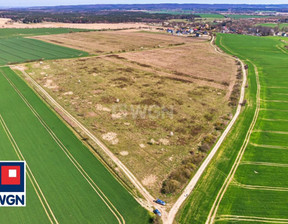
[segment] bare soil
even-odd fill
[[[117,53],[121,52],[145,50],[152,48],[157,48],[166,46],[171,45],[180,44],[189,41],[193,41],[183,37],[174,37],[169,35],[149,33],[140,31],[138,32],[132,31],[115,31],[97,32],[75,33],[40,36],[33,37],[33,38],[42,40],[56,44],[58,44],[69,47],[74,48],[88,52],[92,54],[111,53]]]

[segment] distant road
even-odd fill
[[[247,78],[247,76],[244,63],[239,59],[237,59],[241,64],[243,75],[243,79],[238,107],[234,116],[214,147],[199,168],[194,176],[186,187],[183,192],[178,199],[169,212],[167,222],[165,219],[165,224],[172,224],[178,211],[185,200],[189,195],[195,187],[203,173],[217,152],[229,132],[233,126],[239,115],[241,111],[241,107],[240,103],[242,103],[244,99],[245,91],[245,86]],[[219,51],[217,47],[213,45],[214,37],[215,36],[213,36],[210,42],[211,46],[214,48],[217,53],[230,57],[233,57]],[[234,56],[233,59],[235,59]]]

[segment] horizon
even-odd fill
[[[132,2],[128,0],[124,0],[120,1],[110,0],[103,2],[96,2],[93,0],[86,0],[85,2],[78,0],[52,0],[48,2],[45,0],[39,0],[37,1],[33,0],[29,0],[24,2],[19,0],[20,1],[13,1],[13,3],[6,2],[2,3],[2,0],[0,0],[0,8],[14,8],[37,7],[57,7],[66,6],[89,5],[140,5],[155,4],[153,5],[162,4],[180,4],[178,5],[185,4],[196,4],[219,5],[223,4],[228,5],[286,5],[288,4],[286,0],[282,0],[272,1],[274,3],[268,2],[272,0],[243,0],[240,2],[236,0],[231,0],[228,2],[224,0],[196,0],[192,2],[185,0],[172,1],[168,0],[159,0],[155,1],[145,0],[141,0],[141,2]]]

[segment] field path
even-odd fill
[[[256,102],[256,108],[253,119],[245,138],[241,148],[233,165],[230,171],[215,200],[207,218],[206,223],[207,224],[211,224],[215,222],[216,215],[221,201],[224,195],[233,179],[237,169],[240,164],[246,148],[248,144],[259,114],[260,108],[261,97],[260,96],[260,87],[261,89],[259,77],[258,70],[255,64],[248,60],[254,67],[256,76],[257,89]],[[224,48],[226,47],[222,45]]]
[[[244,63],[239,59],[237,59],[241,64],[243,75],[243,81],[242,83],[240,97],[236,112],[233,117],[229,124],[224,131],[214,147],[204,161],[197,171],[176,202],[171,209],[168,215],[168,219],[166,223],[168,224],[172,224],[177,213],[183,203],[190,193],[192,192],[199,180],[202,175],[211,161],[214,157],[229,132],[233,126],[239,115],[241,111],[241,107],[240,103],[242,103],[244,99],[245,91],[245,87],[247,79],[247,76]],[[213,37],[210,42],[211,46],[220,54],[230,57],[233,57],[219,51],[217,47],[213,45],[214,37]]]

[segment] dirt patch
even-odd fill
[[[57,90],[59,87],[60,86],[56,85],[52,79],[46,79],[46,81],[44,85],[44,87],[51,89]]]
[[[160,144],[161,144],[166,146],[170,144],[170,143],[169,139],[164,138],[160,138],[162,139],[159,139]]]
[[[71,91],[68,91],[68,92],[63,93],[64,96],[68,95],[72,95],[75,94]]]
[[[191,43],[188,43],[183,46],[153,50],[148,50],[144,52],[132,52],[121,54],[121,56],[131,61],[134,61],[138,63],[147,65],[173,73],[177,76],[188,76],[196,78],[203,79],[207,81],[214,81],[220,83],[228,83],[228,85],[236,79],[235,75],[237,67],[232,59],[220,56],[212,49],[208,42],[195,42]]]
[[[144,186],[148,186],[148,187],[152,186],[156,183],[157,179],[158,178],[154,175],[148,175],[150,176],[146,176],[142,181],[142,183]]]
[[[119,140],[117,137],[117,133],[112,132],[108,132],[108,133],[102,135],[102,138],[107,141],[111,143],[113,145],[114,145],[118,144]]]
[[[129,155],[129,152],[127,151],[121,151],[120,154],[121,156],[125,156]]]
[[[34,39],[38,39],[57,44],[78,49],[83,50],[92,54],[113,53],[123,52],[130,51],[142,51],[148,49],[174,45],[188,41],[184,38],[179,38],[168,35],[162,35],[150,33],[133,32],[117,31],[106,31],[104,32],[97,32],[75,33],[62,34],[42,36],[33,37]]]
[[[98,115],[94,112],[88,112],[85,117],[96,117]]]
[[[97,109],[95,110],[107,112],[111,112],[111,109],[108,108],[103,106],[104,105],[98,104],[96,104],[95,108]]]

